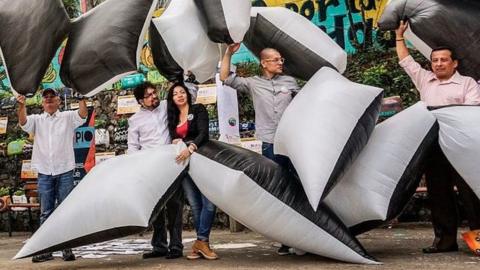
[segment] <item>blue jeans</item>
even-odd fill
[[[38,176],[38,189],[40,201],[41,210],[40,219],[40,224],[43,224],[45,221],[59,204],[64,200],[73,189],[74,185],[73,170],[57,175],[46,175],[39,173]]]
[[[274,161],[282,167],[290,171],[293,167],[288,157],[283,156],[274,154],[274,144],[270,143],[262,142],[262,155]]]
[[[202,194],[189,175],[187,174],[185,178],[182,183],[185,194],[189,203],[191,207],[194,221],[194,225],[196,230],[197,235],[197,239],[203,241],[208,241],[211,230],[215,216],[216,206],[212,203]]]

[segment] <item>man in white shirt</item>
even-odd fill
[[[171,139],[168,131],[167,122],[167,103],[165,100],[160,102],[157,93],[156,89],[151,83],[146,83],[134,89],[134,94],[137,101],[141,106],[140,110],[129,118],[128,139],[128,155],[141,150],[153,148],[157,146],[171,143]],[[183,256],[182,232],[184,197],[183,190],[180,185],[179,187],[168,201],[166,205],[166,210],[162,209],[157,217],[153,222],[153,234],[151,242],[153,250],[142,255],[144,259],[159,257],[165,257],[168,259],[175,259]],[[167,235],[165,225],[165,217],[166,213],[168,221],[168,229],[170,236],[170,244],[167,243]]]
[[[79,110],[75,111],[66,111],[60,112],[59,108],[61,101],[56,90],[48,88],[42,91],[42,101],[43,113],[27,116],[25,101],[25,96],[21,95],[17,96],[19,124],[24,131],[34,135],[34,143],[32,155],[32,167],[38,171],[38,189],[41,207],[40,224],[42,224],[54,210],[56,206],[64,200],[73,188],[73,170],[75,167],[73,144],[74,140],[74,130],[85,122],[88,113],[85,100],[79,101]],[[31,262],[41,262],[53,259],[52,253],[44,253],[33,257]],[[63,250],[63,260],[68,261],[75,260],[75,256],[70,249]]]

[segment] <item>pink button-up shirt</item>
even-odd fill
[[[420,93],[421,100],[427,104],[427,106],[442,106],[456,104],[461,104],[476,105],[480,104],[480,87],[473,78],[461,75],[457,72],[449,79],[445,81],[440,81],[433,72],[423,69],[410,55],[399,62],[400,66],[404,69],[411,79]]]

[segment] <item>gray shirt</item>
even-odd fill
[[[292,99],[292,93],[300,90],[296,81],[293,77],[285,75],[275,75],[272,79],[268,79],[262,76],[256,76],[243,78],[232,73],[223,83],[239,91],[249,93],[252,97],[255,113],[256,138],[264,142],[273,143],[276,130],[284,111]]]

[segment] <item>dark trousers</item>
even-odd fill
[[[453,187],[456,186],[459,194],[458,198],[461,200],[468,223],[471,230],[480,229],[480,201],[473,191],[456,171],[444,155],[440,147],[437,142],[427,161],[426,175],[426,179],[430,205],[432,214],[432,223],[435,235],[434,245],[440,248],[447,248],[456,244],[457,236],[457,223],[458,219],[457,198]]]
[[[154,230],[151,242],[154,251],[162,252],[166,252],[169,250],[176,250],[183,251],[182,237],[183,221],[184,193],[182,188],[180,186],[174,194],[166,204],[166,207],[162,209],[158,216],[152,225]],[[170,236],[170,243],[167,245],[167,233],[166,226]],[[164,225],[167,218],[167,226]]]

